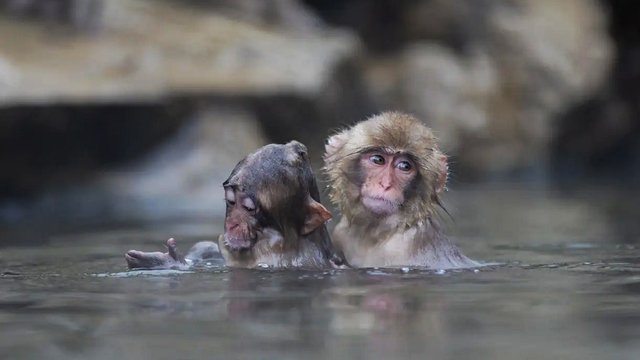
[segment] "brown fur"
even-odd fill
[[[359,189],[358,185],[353,183],[344,174],[350,170],[351,162],[356,159],[362,151],[373,145],[388,149],[392,152],[403,152],[411,154],[415,157],[421,179],[417,188],[421,193],[417,194],[421,201],[413,201],[407,204],[401,209],[402,225],[409,227],[414,226],[428,218],[432,217],[436,205],[440,203],[439,196],[435,190],[435,185],[440,174],[437,156],[441,154],[432,131],[411,115],[395,112],[385,112],[373,117],[335,135],[331,139],[325,154],[325,170],[330,180],[330,198],[332,202],[338,205],[343,215],[349,218],[355,218],[364,210],[358,205]]]
[[[230,251],[224,244],[223,235],[218,238],[218,245],[221,253],[225,260],[225,264],[229,267],[250,268],[254,268],[264,265],[276,268],[323,268],[330,267],[330,264],[325,256],[314,240],[304,237],[293,247],[279,234],[276,233],[270,234],[266,232],[261,240],[250,251],[238,253]]]
[[[238,163],[224,184],[227,207],[225,222],[225,233],[220,236],[217,242],[200,242],[195,244],[185,257],[181,256],[173,239],[167,242],[168,253],[150,253],[132,250],[124,256],[130,268],[149,268],[188,267],[193,262],[210,258],[223,258],[227,266],[253,268],[262,264],[274,267],[298,267],[317,268],[340,267],[343,260],[335,256],[325,222],[332,217],[330,212],[320,204],[320,197],[315,177],[308,160],[306,147],[295,140],[283,145],[269,144],[248,155]],[[256,207],[252,210],[243,210],[239,194],[244,199],[249,198]],[[226,191],[232,191],[236,198],[226,198]]]
[[[326,244],[331,244],[328,231],[323,223],[332,216],[319,202],[319,192],[308,159],[306,146],[296,141],[292,141],[284,145],[271,144],[263,147],[247,156],[234,170],[225,184],[237,186],[255,197],[257,207],[267,221],[259,231],[259,236],[252,248],[245,251],[230,251],[224,240],[224,235],[219,238],[218,245],[227,265],[233,267],[255,267],[260,264],[276,267],[328,267],[330,252],[325,248]],[[305,231],[308,222],[312,223],[309,230]],[[327,250],[325,255],[322,250]]]
[[[347,261],[353,266],[401,266],[457,267],[476,264],[461,254],[442,232],[434,218],[436,207],[442,205],[438,189],[442,176],[447,170],[439,159],[443,157],[432,131],[412,115],[396,112],[384,112],[331,136],[327,142],[325,156],[325,169],[330,181],[330,200],[340,208],[342,217],[333,234],[333,242],[337,249],[343,249]],[[390,153],[405,153],[411,157],[418,171],[410,189],[403,189],[408,196],[395,214],[383,215],[373,214],[362,205],[360,193],[362,187],[358,164],[364,151],[378,148]]]

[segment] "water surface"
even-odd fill
[[[474,259],[503,264],[474,270],[445,271],[366,269],[342,271],[314,271],[235,270],[206,265],[191,271],[125,272],[124,254],[128,249],[161,250],[165,238],[176,237],[183,252],[196,241],[212,238],[219,230],[214,222],[197,220],[174,223],[56,232],[36,232],[32,229],[3,233],[3,237],[44,237],[32,241],[46,246],[2,248],[0,261],[0,359],[200,359],[205,358],[290,359],[640,359],[640,252],[635,231],[637,208],[622,208],[634,195],[612,195],[596,201],[586,196],[563,197],[544,191],[470,189],[449,194],[449,211],[456,221],[446,220],[447,229],[465,253]]]

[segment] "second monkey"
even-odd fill
[[[463,255],[443,232],[434,217],[437,206],[441,206],[440,194],[446,183],[448,169],[446,157],[439,149],[432,131],[412,115],[396,112],[384,112],[330,137],[326,145],[325,168],[330,180],[330,198],[341,210],[341,218],[333,233],[333,243],[336,250],[341,250],[349,264],[354,267],[382,267],[415,266],[444,269],[479,266],[476,262]]]
[[[219,236],[217,243],[206,241],[196,243],[185,256],[181,255],[173,238],[166,241],[167,253],[131,250],[124,256],[130,268],[188,268],[192,262],[208,259],[223,259],[227,266],[233,267],[252,268],[262,265],[281,268],[296,267],[310,268],[343,267],[341,259],[333,256],[331,241],[324,222],[332,217],[328,210],[321,205],[316,181],[309,163],[306,146],[296,141],[292,141],[284,145],[274,144],[267,145],[248,155],[238,163],[227,180],[223,184],[226,207],[224,233]]]

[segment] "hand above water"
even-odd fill
[[[168,253],[156,252],[146,252],[135,250],[128,251],[124,256],[129,269],[156,269],[160,268],[164,269],[175,268],[185,268],[191,266],[179,250],[174,239],[170,237],[164,246],[168,249]]]

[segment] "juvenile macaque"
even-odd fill
[[[230,176],[223,184],[226,206],[224,233],[218,238],[218,242],[200,242],[194,245],[184,258],[179,252],[172,238],[167,243],[168,253],[150,253],[132,250],[125,255],[129,268],[149,268],[188,267],[194,261],[221,256],[229,267],[253,268],[262,264],[274,267],[295,267],[318,268],[343,266],[341,259],[333,255],[331,239],[324,223],[332,217],[329,211],[321,204],[317,184],[308,160],[306,146],[296,141],[292,141],[284,145],[269,144],[248,155],[236,165]]]
[[[446,157],[438,148],[432,131],[411,115],[395,112],[384,112],[330,137],[326,145],[325,160],[325,169],[330,179],[330,199],[341,209],[342,217],[333,232],[333,243],[336,251],[341,250],[350,265],[356,267],[380,267],[417,266],[433,268],[449,268],[474,266],[479,265],[460,253],[456,246],[446,237],[435,220],[436,206],[442,206],[440,195],[446,183],[448,169]]]

